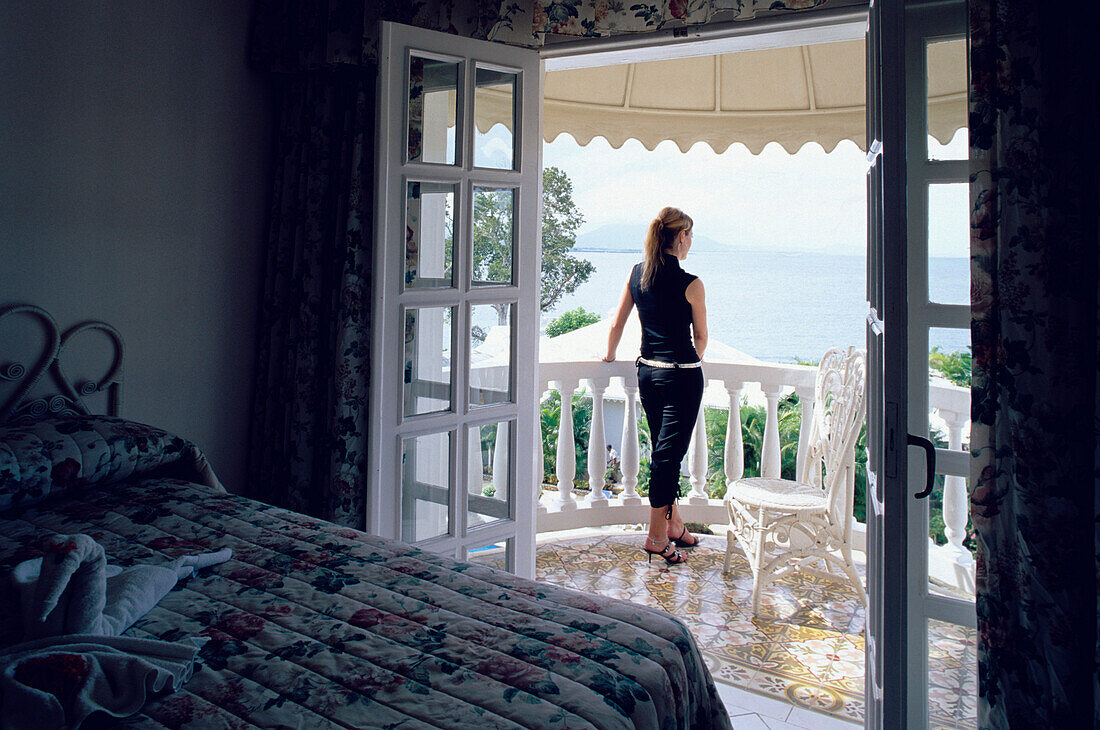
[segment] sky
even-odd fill
[[[568,133],[543,146],[543,165],[561,167],[574,183],[574,199],[585,218],[580,234],[606,225],[648,223],[665,204],[679,207],[692,216],[697,232],[739,248],[862,254],[866,245],[866,156],[853,142],[843,141],[828,154],[816,143],[808,144],[792,155],[773,142],[754,157],[745,146],[736,143],[719,155],[701,141],[684,153],[670,140],[649,151],[634,139],[615,150],[600,136],[582,148]],[[968,246],[967,185],[939,186],[931,195],[932,220],[942,224],[930,226],[931,256],[967,256]],[[939,148],[940,156],[966,154],[965,129],[947,147]]]

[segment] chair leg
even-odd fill
[[[733,548],[735,540],[734,534],[732,530],[727,530],[727,543],[725,553],[723,568],[723,574],[725,577],[729,573]]]
[[[754,616],[758,615],[762,591],[768,581],[768,575],[763,570],[766,531],[765,527],[767,515],[763,507],[758,510],[757,521],[757,528],[754,538],[753,552],[750,560],[753,576],[752,611]]]
[[[761,592],[761,586],[759,580],[754,576],[753,590],[752,595],[752,613],[754,617],[758,615],[760,606]]]
[[[846,545],[842,551],[844,559],[843,569],[861,602],[865,609],[867,606],[867,597],[858,573],[855,569],[850,550]]]

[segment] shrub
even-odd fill
[[[552,338],[594,323],[600,321],[600,315],[578,308],[566,312],[551,321],[546,328],[546,335]]]

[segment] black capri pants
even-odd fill
[[[651,508],[669,507],[678,499],[680,466],[687,451],[698,414],[704,387],[702,368],[657,368],[639,363],[638,377],[640,398],[649,426],[653,445],[649,486],[649,500]]]

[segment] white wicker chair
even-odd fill
[[[852,510],[854,495],[854,449],[864,417],[866,356],[864,350],[832,348],[822,358],[816,378],[811,436],[798,481],[760,477],[744,478],[728,486],[726,501],[729,518],[724,573],[728,573],[735,542],[749,559],[754,579],[752,602],[754,616],[759,610],[761,591],[776,578],[799,570],[849,582],[865,606],[866,594],[851,557]]]

